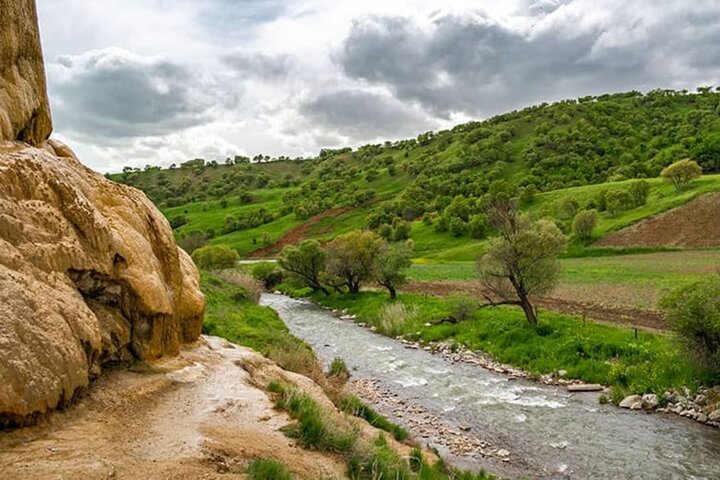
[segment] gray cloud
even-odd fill
[[[88,52],[78,56],[64,56],[57,61],[66,70],[61,80],[53,82],[51,96],[54,100],[54,112],[57,126],[67,131],[81,132],[85,135],[115,137],[135,137],[164,134],[204,123],[208,120],[205,112],[210,103],[203,94],[203,85],[184,67],[171,61],[141,57],[119,49],[109,49]]]
[[[241,74],[268,80],[284,78],[289,72],[292,66],[292,57],[288,55],[275,55],[273,56],[260,53],[250,53],[239,51],[221,55],[221,60],[235,71]]]
[[[300,108],[300,113],[311,121],[355,139],[365,139],[379,137],[391,138],[408,135],[415,136],[418,132],[427,130],[436,126],[434,122],[426,118],[422,113],[405,105],[391,97],[367,92],[352,90],[343,90],[325,94],[303,104]]]
[[[572,16],[580,11],[579,2],[542,2],[545,14],[541,20],[544,24],[526,31],[516,30],[483,18],[446,16],[435,19],[431,30],[421,28],[408,19],[395,17],[371,17],[355,22],[336,60],[349,77],[387,87],[400,99],[418,102],[434,115],[446,117],[455,111],[477,116],[495,114],[538,102],[582,95],[623,90],[694,85],[720,79],[720,64],[716,62],[720,35],[720,9],[707,2],[705,11],[696,7],[681,14],[674,8],[664,17],[661,9],[653,12],[662,16],[648,21],[615,8],[613,22],[583,22]]]

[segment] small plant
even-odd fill
[[[344,360],[340,358],[336,358],[330,363],[329,374],[333,376],[346,379],[350,377],[350,373]]]
[[[268,290],[272,289],[283,281],[283,272],[276,265],[270,262],[261,262],[252,267],[252,276],[259,281],[263,283],[264,288]]]
[[[241,288],[245,293],[245,299],[257,304],[263,291],[263,286],[259,281],[239,270],[235,269],[228,269],[217,272],[217,276],[226,282]],[[242,300],[241,296],[240,298],[236,298],[236,300]]]
[[[275,460],[265,459],[257,459],[252,461],[247,470],[248,480],[293,480],[293,476],[286,470],[284,466]]]
[[[610,403],[610,398],[605,394],[601,394],[598,400],[601,405],[602,405]]]
[[[454,294],[449,298],[450,312],[450,317],[459,322],[471,319],[479,309],[479,303],[473,298],[465,294]]]
[[[215,270],[233,268],[239,259],[237,252],[233,249],[225,245],[207,245],[194,251],[192,255],[192,259],[197,266],[202,269]]]
[[[403,332],[405,323],[414,320],[418,313],[418,309],[413,306],[407,306],[403,303],[398,301],[385,305],[380,313],[378,328],[382,334],[395,337],[399,335]]]

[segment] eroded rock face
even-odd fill
[[[69,404],[100,371],[103,364],[149,358],[178,353],[181,343],[195,340],[200,334],[204,308],[197,271],[186,253],[177,248],[167,221],[141,192],[109,181],[82,165],[66,147],[52,141],[42,149],[18,143],[0,144],[0,424],[28,424],[45,411]]]
[[[38,28],[35,0],[0,0],[0,140],[19,140],[37,146],[42,144],[49,136],[52,130],[52,123],[47,95],[42,53]]]

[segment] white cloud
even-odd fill
[[[167,164],[198,156],[221,159],[231,154],[312,155],[325,146],[352,145],[414,135],[427,128],[443,128],[457,122],[542,101],[608,91],[663,87],[692,88],[700,84],[720,84],[720,6],[714,0],[699,0],[690,8],[679,0],[648,1],[534,0],[496,1],[449,0],[440,7],[421,0],[367,0],[363,2],[330,0],[105,0],[37,0],[57,135],[72,144],[87,164],[101,170],[119,170],[124,165]]]

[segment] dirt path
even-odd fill
[[[275,410],[267,394],[253,385],[283,371],[251,350],[235,346],[222,339],[209,337],[176,358],[162,360],[143,372],[122,370],[107,372],[80,403],[63,413],[53,414],[42,424],[35,427],[0,433],[0,476],[3,480],[54,479],[216,479],[245,478],[242,470],[253,458],[274,458],[286,465],[299,479],[344,478],[345,465],[340,459],[299,448],[278,429],[291,422],[284,413]]]
[[[650,330],[668,330],[669,326],[661,313],[649,310],[639,309],[621,305],[601,305],[596,303],[584,302],[575,299],[550,296],[535,299],[536,304],[542,308],[562,313],[584,316],[592,320]],[[478,282],[456,281],[431,281],[429,282],[410,282],[403,289],[404,291],[437,295],[446,295],[458,292],[467,293],[479,297],[483,294],[483,287]]]
[[[303,240],[307,237],[307,231],[323,219],[332,216],[337,216],[350,210],[350,208],[344,207],[338,207],[326,211],[312,217],[306,222],[293,228],[273,244],[257,250],[250,254],[250,259],[270,258],[275,256],[287,245],[296,244]]]

